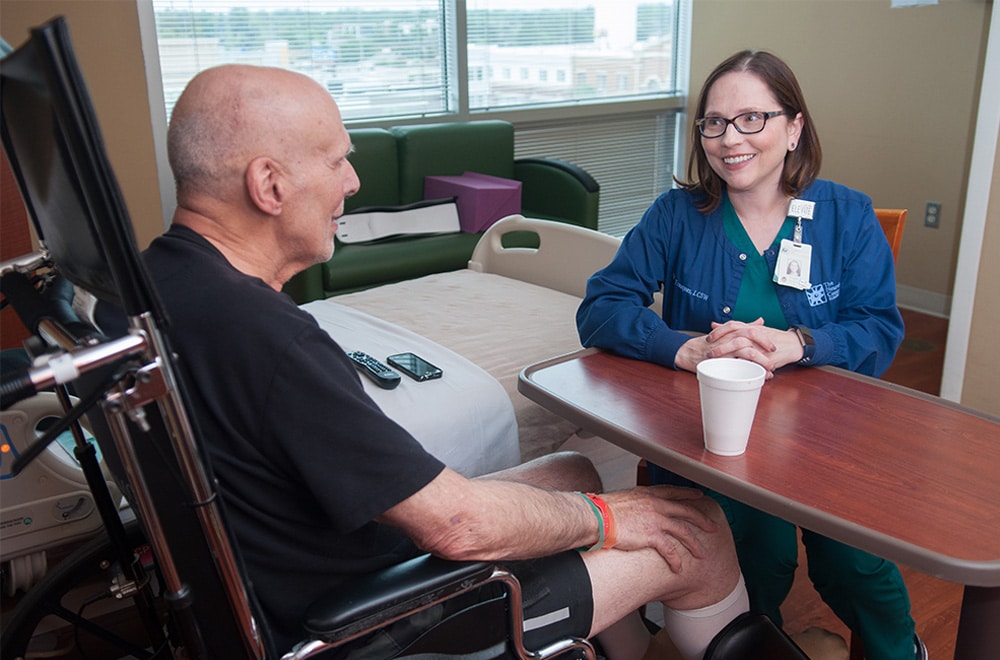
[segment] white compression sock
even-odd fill
[[[749,610],[749,600],[742,574],[737,585],[731,594],[718,603],[694,610],[676,610],[664,607],[664,626],[677,649],[686,660],[701,660],[708,646],[717,633],[738,615]]]

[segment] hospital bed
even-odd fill
[[[404,377],[398,387],[387,391],[364,378],[366,389],[388,415],[397,420],[430,450],[453,468],[469,476],[493,471],[554,451],[577,431],[575,426],[523,397],[516,391],[518,374],[524,366],[554,355],[580,349],[574,318],[589,276],[610,261],[621,241],[609,235],[575,225],[512,215],[491,226],[480,240],[466,269],[436,274],[313,302],[303,305],[345,350],[361,350],[381,360],[399,351],[412,351],[443,369],[443,378],[419,383]],[[504,247],[504,236],[514,232],[535,234],[538,248]]]

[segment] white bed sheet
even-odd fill
[[[364,375],[362,379],[366,391],[388,416],[405,428],[432,454],[463,475],[472,477],[516,465],[520,460],[518,432],[512,404],[504,390],[494,378],[464,357],[425,337],[383,319],[328,299],[302,305],[345,351],[360,350],[384,362],[389,354],[412,351],[444,370],[441,379],[418,382],[404,375],[399,385],[391,390],[382,389]]]
[[[501,384],[513,405],[518,426],[521,458],[525,461],[554,451],[578,430],[576,426],[522,396],[517,390],[518,375],[523,368],[533,362],[581,349],[575,323],[575,313],[581,301],[578,297],[511,278],[466,269],[433,275],[336,297],[329,300],[399,325],[452,350],[485,370]],[[467,404],[464,396],[456,400],[456,410]]]

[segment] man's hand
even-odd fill
[[[758,363],[767,370],[767,377],[771,378],[776,369],[802,359],[803,349],[794,330],[780,330],[765,326],[762,318],[750,323],[731,321],[722,324],[712,323],[712,329],[708,334],[692,338],[683,345],[675,358],[675,367],[695,372],[698,363],[705,359],[724,357],[740,358]]]
[[[664,559],[675,573],[681,572],[685,550],[697,559],[706,556],[706,545],[701,538],[705,535],[716,532],[718,527],[703,510],[713,502],[697,489],[666,486],[653,486],[601,494],[615,517],[617,541],[615,548],[623,550],[636,550],[649,547],[655,549]]]

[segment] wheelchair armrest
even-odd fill
[[[363,632],[377,628],[402,616],[412,613],[487,580],[493,575],[494,565],[490,563],[449,561],[429,555],[423,555],[387,569],[347,581],[314,601],[307,609],[303,625],[306,632],[326,642],[345,641]]]
[[[0,278],[0,289],[11,304],[25,328],[33,334],[38,334],[39,324],[46,319],[57,322],[73,339],[80,341],[93,337],[99,337],[100,333],[77,314],[73,308],[74,288],[72,283],[63,276],[55,277],[40,288],[36,286],[32,278],[25,274],[11,271]]]

